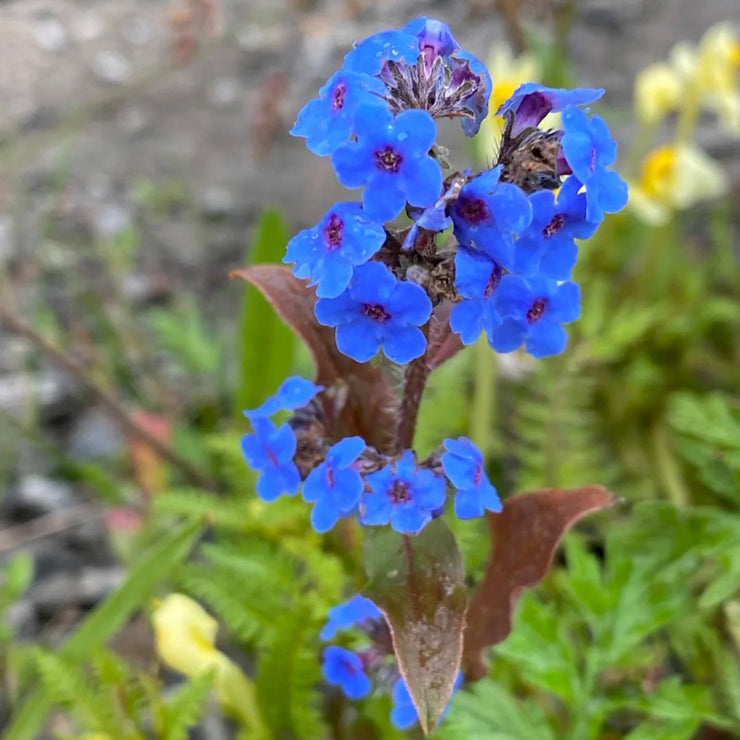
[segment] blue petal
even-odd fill
[[[384,337],[383,346],[384,353],[388,359],[397,364],[405,364],[423,355],[426,350],[427,342],[425,337],[421,330],[415,327],[394,326],[391,331],[387,332]]]
[[[526,349],[534,358],[539,358],[561,354],[564,350],[567,342],[567,335],[563,326],[552,321],[548,321],[544,318],[531,326],[527,340]]]
[[[354,436],[343,439],[332,446],[327,455],[327,459],[331,459],[335,468],[340,469],[346,468],[356,461],[365,449],[366,445],[365,441],[359,436]]]
[[[335,504],[326,497],[317,501],[311,512],[311,524],[315,531],[321,534],[331,530],[339,519],[340,513]]]
[[[483,516],[484,512],[484,508],[477,489],[464,489],[457,492],[454,501],[454,508],[457,518],[464,520],[477,518]]]
[[[340,324],[336,330],[336,344],[340,352],[360,363],[367,362],[379,352],[381,342],[378,336],[377,326],[373,326],[373,322],[369,320],[356,319],[347,323]]]

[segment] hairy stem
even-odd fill
[[[430,370],[426,353],[420,357],[414,360],[407,366],[404,378],[404,386],[396,437],[396,447],[397,453],[412,447],[419,410],[426,383]]]
[[[28,339],[57,365],[72,376],[101,404],[128,435],[139,439],[150,447],[165,460],[179,469],[194,484],[205,489],[214,490],[216,486],[209,476],[195,466],[171,447],[139,424],[127,413],[118,399],[93,381],[84,366],[61,351],[42,336],[29,324],[21,319],[5,306],[0,306],[0,323],[5,325],[12,332]]]

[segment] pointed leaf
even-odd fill
[[[398,664],[417,711],[422,729],[427,734],[434,729],[449,701],[460,666],[466,598],[463,562],[454,537],[441,519],[435,519],[417,536],[401,535],[387,527],[367,530],[365,540],[365,565],[369,581],[366,594],[383,612],[389,625]]]
[[[559,542],[568,529],[584,516],[614,503],[616,499],[602,486],[588,486],[583,488],[568,490],[549,489],[523,494],[507,499],[500,514],[488,514],[487,519],[491,530],[492,550],[484,579],[473,597],[468,611],[465,635],[464,657],[468,679],[477,680],[487,674],[481,651],[504,640],[511,631],[513,610],[522,591],[537,584],[545,575],[549,569]]]
[[[258,406],[269,395],[275,392],[290,371],[294,353],[294,338],[273,311],[267,299],[253,291],[245,291],[238,331],[238,358],[237,412]],[[288,239],[287,227],[278,211],[268,211],[263,213],[257,225],[255,237],[248,254],[250,264],[279,261],[284,255]]]
[[[359,434],[369,444],[382,451],[392,447],[398,399],[389,381],[380,367],[369,363],[358,363],[339,352],[336,346],[333,329],[320,325],[315,318],[313,309],[316,299],[314,291],[308,288],[306,281],[295,278],[287,267],[276,265],[257,265],[246,269],[233,271],[230,276],[246,280],[259,289],[281,319],[305,342],[312,354],[316,367],[316,382],[328,388],[336,385],[337,414],[341,428],[336,431],[337,437]]]

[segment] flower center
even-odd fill
[[[543,229],[542,233],[545,238],[549,238],[560,231],[563,227],[566,221],[565,214],[556,214],[548,224]]]
[[[379,323],[383,323],[390,319],[391,315],[387,312],[383,306],[379,304],[363,304],[362,313],[369,318]]]
[[[473,480],[475,486],[479,486],[481,484],[483,472],[481,464],[476,467],[474,475]]]
[[[500,269],[496,267],[492,271],[490,275],[486,286],[484,290],[484,298],[488,299],[492,294],[498,285],[501,275]]]
[[[336,113],[343,108],[346,91],[346,83],[340,81],[335,88],[332,96],[332,100],[331,104],[333,112]]]
[[[328,486],[332,489],[335,485],[335,481],[333,468],[329,465],[327,465],[326,477]]]
[[[676,154],[674,147],[670,146],[664,146],[656,149],[646,158],[642,168],[642,185],[645,191],[652,197],[659,197],[665,195],[670,191],[675,174]]]
[[[457,202],[461,202],[460,209],[462,217],[469,223],[474,225],[491,218],[491,213],[485,201],[481,199],[462,198]]]
[[[534,323],[540,319],[544,313],[547,304],[545,299],[536,299],[526,314],[527,319],[530,324]]]
[[[397,504],[405,503],[411,500],[411,496],[408,483],[401,481],[395,480],[387,492],[392,501]]]
[[[387,146],[383,149],[375,152],[376,164],[378,169],[395,174],[398,172],[403,159],[402,155],[398,153],[390,146]]]
[[[328,222],[324,229],[325,240],[327,245],[328,251],[333,251],[341,247],[342,243],[344,224],[343,220],[335,214],[331,214]]]

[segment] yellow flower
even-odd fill
[[[740,38],[728,22],[711,27],[704,35],[699,46],[697,57],[698,73],[706,101],[718,114],[724,126],[733,133],[740,134]]]
[[[214,687],[218,701],[247,724],[259,726],[261,721],[257,713],[253,686],[233,661],[215,647],[218,624],[198,603],[183,594],[174,593],[169,595],[156,605],[152,615],[156,652],[167,666],[189,677],[196,677],[208,671],[214,671]]]
[[[478,156],[485,161],[494,155],[502,134],[504,126],[503,119],[496,116],[496,112],[520,85],[526,82],[538,82],[541,74],[538,61],[533,55],[525,53],[515,57],[507,46],[498,43],[491,53],[488,67],[491,74],[493,87],[489,103],[489,114],[482,124],[479,135],[475,139]]]
[[[665,116],[678,108],[683,90],[681,77],[675,69],[666,63],[656,63],[646,67],[638,73],[635,83],[635,108],[638,119],[647,126],[655,125],[662,120]]]
[[[642,220],[655,225],[665,223],[675,211],[685,209],[701,201],[718,197],[727,192],[728,184],[726,173],[694,144],[681,144],[658,147],[647,156],[643,164],[639,181],[630,183],[630,196],[629,205]]]

